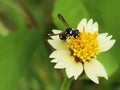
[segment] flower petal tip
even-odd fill
[[[78,76],[74,76],[74,79],[77,80],[78,78]]]
[[[50,62],[52,63],[56,63],[56,60],[51,60]]]
[[[68,75],[67,73],[67,77],[70,78],[74,75]]]
[[[108,36],[108,33],[102,33],[104,34],[101,34],[98,36],[99,46],[100,49],[102,53],[103,52],[107,51],[112,48],[116,41],[115,39],[111,39],[112,37],[112,35]]]
[[[72,74],[71,73],[68,69],[67,67],[66,69],[66,73],[68,78],[70,78],[74,75]]]
[[[108,76],[107,75],[104,77],[107,81],[108,80]]]
[[[113,46],[115,44],[116,40],[114,39],[112,39]]]
[[[80,21],[86,23],[88,21],[86,20],[88,19],[84,18]]]
[[[99,81],[95,81],[96,84],[99,84]]]
[[[61,63],[57,63],[54,67],[54,68],[59,69],[64,69],[65,68],[63,64]]]
[[[99,84],[99,80],[97,76],[97,79],[93,79],[95,80],[91,79],[95,84]]]
[[[88,22],[88,24],[92,25],[93,23],[93,19],[91,18]]]

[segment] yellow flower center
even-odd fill
[[[96,56],[99,52],[98,43],[98,38],[97,40],[98,33],[96,32],[94,33],[86,32],[84,28],[83,29],[82,33],[81,31],[80,34],[77,38],[71,37],[70,38],[68,41],[67,45],[70,51],[71,51],[71,55],[75,57],[76,62],[80,62],[78,61],[83,62],[84,62],[91,59],[92,58],[96,58]]]

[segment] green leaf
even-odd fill
[[[26,29],[26,25],[25,21],[26,23],[25,19],[26,21],[26,16],[24,11],[17,2],[16,2],[12,0],[11,1],[9,0],[6,2],[5,0],[1,0],[0,2],[0,6],[2,9],[4,13],[5,11],[5,16],[4,14],[5,18],[6,19],[7,19],[6,25],[7,24],[10,28],[14,29],[17,28],[18,29],[19,28],[21,30]]]
[[[108,74],[108,76],[110,76],[115,73],[115,72],[118,68],[119,66],[116,60],[113,56],[112,53],[108,52],[104,52],[104,53],[99,54],[98,59],[105,67],[106,70]]]
[[[28,31],[30,32],[24,31],[18,31],[13,33],[12,33],[7,36],[7,37],[0,39],[0,90],[15,90],[18,84],[20,79],[24,74],[27,69],[28,66],[34,52],[38,46],[40,42],[39,41],[39,32],[37,31]]]
[[[87,12],[82,3],[80,0],[74,0],[76,1],[70,0],[57,0],[55,4],[53,14],[53,18],[54,22],[58,28],[59,29],[64,30],[65,28],[65,27],[59,19],[58,20],[57,14],[60,13],[65,19],[69,25],[70,27],[75,28],[76,28],[78,24],[82,18],[88,18],[88,16]]]

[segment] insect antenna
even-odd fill
[[[61,21],[67,28],[66,31],[62,32],[63,33],[53,34],[48,34],[48,36],[52,36],[59,35],[61,39],[66,39],[66,37],[72,34],[72,28],[70,28],[70,27],[63,17],[59,12],[57,16],[58,16],[58,17]]]
[[[60,33],[56,34],[48,34],[48,36],[52,36],[61,35],[63,33]]]

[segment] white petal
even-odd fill
[[[83,71],[83,67],[82,63],[78,62],[77,64],[74,60],[71,64],[68,64],[70,65],[66,67],[66,71],[68,78],[72,78],[70,77],[74,76],[75,81]]]
[[[93,19],[90,19],[87,24],[86,27],[86,31],[91,33],[98,32],[98,26],[97,22],[93,23]]]
[[[92,18],[88,21],[87,25],[92,26],[93,24],[93,19]]]
[[[72,57],[69,50],[69,52],[68,52],[64,50],[64,52],[62,51],[61,53],[60,50],[56,51],[55,50],[53,54],[52,57],[56,58],[54,59],[50,62],[55,62],[56,63],[55,68],[61,69],[62,68],[66,68],[74,59],[73,55]]]
[[[94,69],[94,73],[95,72],[97,76],[106,78],[107,80],[108,78],[107,73],[104,67],[98,60],[92,59],[92,65]]]
[[[61,62],[57,62],[55,66],[53,67],[57,69],[61,69],[65,68],[66,64],[67,63]],[[62,59],[62,61],[63,61],[63,60]]]
[[[90,19],[87,24],[87,20],[85,19],[84,19],[79,23],[77,28],[80,32],[83,31],[83,27],[84,27],[86,31],[91,33],[98,32],[98,26],[97,22],[93,23],[93,19]]]
[[[101,52],[109,50],[113,45],[114,45],[115,41],[113,38],[111,41],[112,35],[111,36],[107,36],[107,33],[102,33],[104,34],[99,34],[98,39],[99,43],[99,47],[101,51]]]
[[[106,37],[108,38],[106,39],[110,40],[112,37],[112,35]]]
[[[56,59],[51,60],[52,63],[55,63],[59,61]]]
[[[65,56],[68,55],[70,56],[70,52],[67,47],[66,49],[56,50],[51,53],[49,57],[50,58],[60,58]]]
[[[71,59],[73,59],[73,55],[72,57],[69,53],[65,52],[67,53],[64,52],[60,54],[55,54],[57,55],[53,57],[57,59],[56,62],[66,62],[64,63],[68,62],[67,63],[71,62]]]
[[[64,55],[64,57],[62,56],[61,58],[57,58],[56,60],[56,64],[54,68],[59,69],[65,68],[71,64],[73,62],[74,58],[72,56],[68,55]]]
[[[83,31],[83,27],[86,27],[87,21],[85,18],[81,20],[78,25],[77,28],[80,32]]]
[[[59,35],[62,31],[61,30],[57,30],[53,29],[52,32],[54,33],[49,35],[50,34],[48,34],[51,38],[55,40],[60,40]],[[56,34],[58,35],[53,35]]]
[[[49,36],[54,40],[58,40],[59,42],[60,39],[58,35],[54,36]]]
[[[93,32],[98,32],[98,23],[96,22],[94,23],[92,28]]]
[[[58,34],[62,32],[61,30],[57,30],[55,29],[51,31],[55,34]]]
[[[58,49],[62,49],[66,48],[66,45],[64,41],[60,40],[56,40],[48,39],[48,42],[53,48]]]
[[[62,56],[64,51],[62,50],[57,50],[53,51],[50,55],[49,58],[57,58]]]
[[[93,62],[88,61],[90,62],[86,61],[84,64],[84,69],[87,76],[94,82],[98,84],[99,83],[98,78],[95,72],[94,73],[94,69],[92,63]]]
[[[87,32],[91,32],[92,31],[93,19],[90,19],[87,24],[86,26],[86,30]]]
[[[59,34],[63,31],[54,29],[52,30],[53,34],[52,36],[52,34],[48,35],[53,39],[56,40],[60,40],[59,35],[54,35],[55,34]]]

